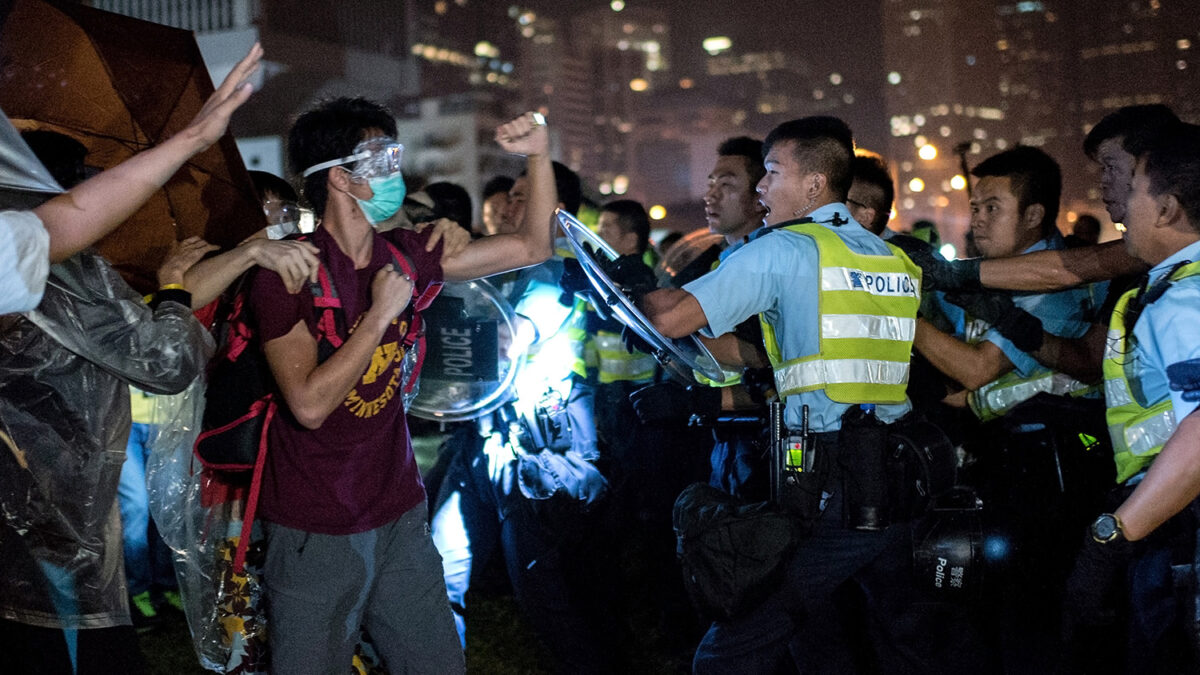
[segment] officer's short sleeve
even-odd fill
[[[789,260],[785,252],[794,251],[794,247],[777,245],[786,234],[773,234],[750,242],[721,262],[717,268],[682,287],[697,299],[708,322],[708,329],[704,332],[714,337],[733,331],[743,320],[773,308],[779,295],[783,270],[797,270],[795,261]]]
[[[1155,304],[1154,311],[1144,313],[1142,319],[1150,321],[1149,334],[1153,336],[1153,348],[1158,352],[1155,361],[1165,369],[1168,365],[1191,359],[1200,358],[1200,284],[1200,278],[1194,277],[1177,284]],[[1183,400],[1183,392],[1172,390],[1170,393],[1177,421],[1181,419],[1197,408],[1198,402]]]
[[[27,311],[36,307],[41,300],[49,270],[49,235],[37,215],[28,211],[2,211],[0,215],[0,314]]]

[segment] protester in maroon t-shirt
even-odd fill
[[[262,519],[296,529],[325,534],[346,534],[370,530],[393,521],[425,499],[409,439],[403,403],[401,328],[412,323],[412,305],[388,326],[370,364],[338,408],[317,429],[304,428],[284,406],[269,430],[270,447],[289,449],[281,453],[270,452],[259,504]],[[371,302],[369,291],[375,274],[393,259],[384,237],[411,257],[418,283],[414,296],[441,281],[440,248],[425,252],[427,234],[398,229],[375,235],[371,262],[358,271],[323,227],[315,232],[311,240],[320,250],[319,257],[341,299],[346,325],[354,325]],[[319,331],[311,293],[290,294],[277,274],[261,274],[251,293],[260,339],[265,343],[288,334],[300,317],[315,340]]]
[[[391,672],[461,673],[465,666],[445,591],[440,559],[428,533],[425,498],[405,421],[402,390],[407,381],[403,337],[432,289],[443,280],[468,280],[538,263],[552,254],[552,213],[557,202],[544,120],[531,112],[497,129],[496,139],[505,150],[527,156],[532,195],[520,231],[473,241],[457,226],[428,234],[398,228],[379,235],[398,210],[405,194],[394,118],[385,108],[361,99],[336,99],[321,104],[299,117],[288,136],[291,166],[303,170],[304,194],[322,223],[312,239],[342,307],[343,325],[333,326],[308,289],[292,295],[274,272],[260,271],[250,294],[265,354],[280,392],[279,415],[270,432],[260,511],[268,541],[264,575],[274,672],[324,673],[346,669],[363,626]],[[400,267],[388,241],[396,246],[408,268]]]

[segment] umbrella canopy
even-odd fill
[[[40,0],[15,0],[0,29],[0,106],[19,130],[46,129],[71,136],[88,147],[87,164],[106,169],[182,130],[198,112],[214,89],[192,33],[74,4],[53,4]],[[218,143],[194,157],[132,218],[96,245],[134,287],[144,291],[155,287],[155,272],[173,241],[197,235],[226,249],[266,224],[259,201],[231,134],[226,134]]]

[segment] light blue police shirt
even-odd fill
[[[730,255],[714,270],[682,287],[697,299],[705,315],[708,327],[701,331],[712,338],[730,332],[745,319],[761,313],[774,328],[782,352],[794,359],[819,352],[819,326],[818,301],[820,268],[816,244],[810,237],[775,227],[766,235],[753,238]],[[890,251],[882,240],[853,220],[843,203],[830,203],[811,213],[812,219],[834,232],[856,253],[879,255]],[[808,405],[810,430],[818,433],[840,430],[841,415],[851,406],[833,401],[821,390],[789,396],[786,401],[785,422],[789,427],[800,428],[802,406]],[[909,411],[911,406],[905,403],[876,406],[876,416],[886,422],[894,421]],[[844,224],[838,226],[831,224],[836,215]]]
[[[1144,406],[1151,405],[1168,397],[1172,400],[1176,420],[1182,420],[1199,405],[1194,401],[1185,401],[1182,397],[1183,392],[1169,390],[1166,367],[1177,362],[1200,357],[1200,275],[1173,282],[1160,298],[1146,306],[1133,328],[1133,334],[1138,346],[1134,352],[1136,380],[1130,383],[1139,402]],[[1186,261],[1200,261],[1200,242],[1194,242],[1173,254],[1152,268],[1149,274],[1149,282],[1151,286],[1177,264]]]

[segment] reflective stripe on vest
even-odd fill
[[[1131,289],[1121,296],[1113,310],[1103,364],[1107,410],[1106,417],[1114,451],[1118,483],[1123,483],[1146,467],[1175,431],[1176,423],[1172,401],[1168,394],[1144,407],[1135,392],[1143,392],[1139,379],[1137,347],[1130,348],[1127,340],[1133,328],[1124,324],[1124,316],[1128,305],[1138,293],[1137,289]],[[1200,262],[1186,264],[1170,276],[1171,282],[1200,274]]]
[[[1080,395],[1098,390],[1098,386],[1083,383],[1063,373],[1040,369],[1028,377],[1022,377],[1013,370],[977,389],[968,393],[968,402],[972,410],[981,421],[987,421],[1001,417],[1018,404],[1042,392],[1058,395]]]
[[[889,244],[890,255],[875,255],[855,253],[832,231],[818,224],[804,223],[782,228],[809,237],[816,243],[821,268],[818,307],[820,326],[818,353],[791,358],[780,349],[773,327],[760,315],[765,345],[774,370],[777,392],[783,397],[809,391],[824,390],[829,399],[842,403],[899,403],[905,401],[911,351],[920,296],[921,271],[897,248]]]
[[[595,345],[588,334],[586,329],[588,312],[595,312],[591,304],[576,297],[571,314],[568,318],[565,331],[574,359],[570,369],[577,375],[584,378],[588,376],[588,369],[595,369],[599,367],[599,357]]]
[[[599,360],[599,382],[604,383],[623,381],[641,381],[653,379],[658,364],[652,356],[641,352],[630,353],[625,347],[620,334],[600,330],[594,337],[593,341]]]
[[[1023,376],[1012,370],[968,393],[967,398],[968,406],[980,421],[984,422],[1000,418],[1017,405],[1042,392],[1058,395],[1080,396],[1099,392],[1099,386],[1081,382],[1069,376],[1038,365],[1029,375]],[[966,342],[973,345],[979,343],[991,328],[990,324],[982,320],[968,316],[965,323]]]

